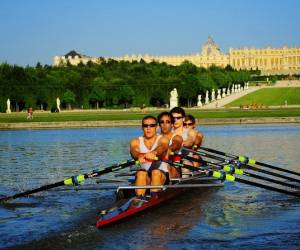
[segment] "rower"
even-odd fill
[[[166,159],[167,160],[174,160],[172,155],[170,154],[181,149],[183,141],[182,137],[172,132],[172,128],[173,120],[171,114],[168,112],[163,112],[159,114],[157,119],[159,124],[161,135],[162,135],[168,138],[169,142],[169,146],[168,153]],[[168,164],[169,176],[171,178],[179,178],[181,170],[177,168]]]
[[[186,128],[195,130],[196,132],[195,136],[194,141],[193,149],[195,150],[199,149],[203,141],[204,137],[203,133],[201,132],[196,129],[196,120],[193,115],[188,114],[188,115],[185,116],[184,123],[184,127]]]
[[[163,185],[168,179],[168,168],[167,163],[153,159],[162,159],[166,156],[168,149],[169,140],[165,137],[157,134],[157,119],[152,116],[147,116],[142,119],[142,123],[143,135],[137,138],[131,140],[130,145],[130,152],[133,158],[140,161],[141,166],[141,170],[137,170],[135,184],[136,186],[153,185]],[[145,197],[146,189],[136,189],[136,195],[141,197]],[[156,196],[160,189],[151,189],[151,195]]]
[[[185,116],[184,122],[184,126],[185,128],[194,130],[196,132],[195,134],[194,143],[192,147],[193,150],[195,150],[199,149],[203,141],[204,137],[203,133],[202,133],[196,129],[196,121],[193,115],[188,114],[188,115]],[[193,162],[194,167],[199,167],[200,165],[200,163],[198,162]],[[193,154],[195,155],[192,155],[193,158],[201,158],[199,157],[201,156]]]
[[[194,130],[186,128],[183,125],[184,121],[185,113],[184,109],[180,107],[174,107],[170,112],[174,120],[173,127],[173,132],[177,135],[181,136],[183,140],[183,142],[182,146],[189,148],[191,148],[194,144],[194,140],[196,137],[196,133]],[[190,176],[186,174],[183,174],[191,171],[182,167],[182,177],[185,178]],[[184,163],[189,165],[193,165],[193,163],[189,161],[185,160]]]

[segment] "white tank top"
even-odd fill
[[[188,135],[189,129],[185,128],[183,128],[182,137],[184,142],[185,141],[188,139]]]
[[[139,137],[139,147],[140,153],[147,153],[152,151],[157,147],[159,139],[163,136],[162,135],[158,135],[154,143],[149,150],[146,146],[144,142],[144,137]],[[168,171],[168,164],[164,162],[160,162],[158,169],[159,169],[167,173]],[[141,164],[141,168],[147,171],[148,171],[152,164],[152,162],[146,162]]]
[[[149,150],[149,147],[148,149],[144,142],[144,137],[139,137],[139,149],[140,153],[148,153],[152,151],[157,147],[159,139],[161,138],[161,135],[158,135],[154,143]],[[148,170],[150,167],[152,163],[153,162],[144,162],[146,163],[142,163],[141,166],[143,169]]]

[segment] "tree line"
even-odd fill
[[[5,112],[8,97],[11,102],[12,111],[20,111],[28,108],[50,110],[56,108],[56,97],[60,98],[63,108],[115,108],[151,106],[162,106],[169,103],[170,92],[173,88],[177,88],[180,106],[196,106],[198,94],[205,96],[206,90],[225,88],[231,88],[231,84],[243,84],[251,79],[251,75],[257,71],[235,70],[230,66],[223,68],[212,66],[207,69],[198,67],[187,61],[178,66],[155,62],[147,63],[143,60],[130,62],[110,59],[97,64],[89,62],[85,65],[81,63],[75,67],[69,63],[59,66],[42,65],[38,63],[35,67],[24,67],[2,63],[0,67],[0,111]]]

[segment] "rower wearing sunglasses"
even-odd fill
[[[199,149],[201,145],[204,138],[204,137],[203,133],[202,133],[196,129],[196,121],[194,116],[189,114],[185,116],[184,122],[184,126],[185,128],[194,130],[196,132],[195,134],[194,143],[192,149],[195,150]],[[198,162],[193,162],[193,166],[195,167],[199,167],[200,165],[200,163]],[[198,155],[192,155],[193,158],[200,158],[200,156]]]
[[[196,150],[200,147],[203,141],[204,137],[203,133],[197,130],[196,125],[196,120],[194,116],[189,114],[185,116],[184,123],[184,127],[190,129],[192,129],[196,131],[196,136],[195,134],[193,149]]]
[[[163,112],[159,114],[157,119],[159,124],[161,135],[162,135],[168,138],[169,142],[169,148],[166,160],[170,159],[175,160],[170,154],[173,152],[178,151],[180,150],[182,146],[183,140],[181,136],[175,134],[172,130],[173,119],[170,113],[168,112]],[[169,176],[171,178],[179,178],[181,174],[179,169],[175,167],[168,164]]]
[[[157,134],[157,119],[152,116],[147,116],[142,119],[142,125],[143,135],[130,141],[130,152],[133,158],[139,161],[141,166],[141,169],[137,171],[136,176],[135,185],[138,186],[154,185],[155,186],[160,185],[164,185],[168,180],[168,167],[167,163],[160,161],[160,160],[165,158],[168,152],[168,147],[169,141],[166,137]],[[146,189],[136,189],[136,195],[141,198],[145,197]],[[149,193],[153,196],[156,196],[160,189],[151,189]]]
[[[184,127],[184,123],[185,113],[184,109],[180,107],[174,107],[170,112],[174,120],[173,127],[173,132],[177,135],[181,136],[183,140],[182,146],[189,148],[191,148],[194,144],[194,140],[196,137],[196,133],[194,130],[190,129]],[[189,175],[187,174],[183,174],[189,172],[190,172],[190,170],[183,168],[182,169],[182,178],[189,177]],[[189,165],[193,165],[193,163],[189,161],[185,160],[184,163]]]

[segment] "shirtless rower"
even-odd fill
[[[172,131],[173,118],[169,112],[163,112],[159,114],[157,119],[158,121],[161,133],[163,135],[169,139],[169,146],[168,155],[167,159],[171,159],[173,158],[170,154],[173,152],[178,151],[181,149],[183,140],[181,136],[177,135],[174,133]],[[179,178],[180,176],[180,170],[179,170],[175,167],[168,164],[169,173],[169,177],[172,178]]]
[[[167,163],[153,159],[162,159],[167,156],[169,140],[165,137],[157,134],[157,119],[152,116],[147,116],[142,119],[142,123],[143,135],[137,138],[131,140],[130,145],[130,152],[133,158],[140,161],[141,166],[141,170],[137,170],[135,184],[137,186],[150,185],[163,185],[167,181],[168,173],[168,167]],[[141,197],[145,196],[146,190],[144,189],[136,189],[136,195]],[[151,195],[155,196],[161,189],[151,189]]]
[[[196,137],[196,133],[193,129],[184,128],[183,124],[184,122],[185,112],[183,108],[179,107],[174,107],[170,112],[174,120],[173,127],[173,132],[177,135],[181,136],[183,140],[183,146],[191,149],[194,144],[194,140]],[[182,168],[182,177],[187,177],[189,176],[183,173],[187,172],[191,172],[188,169]],[[193,163],[185,160],[185,164],[193,165]]]

